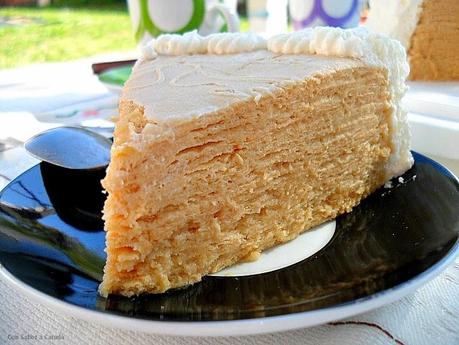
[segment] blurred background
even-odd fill
[[[126,51],[134,49],[136,44],[133,37],[126,1],[120,0],[23,0],[0,0],[0,68],[9,68],[31,63],[70,60],[113,51]]]
[[[73,60],[98,54],[112,52],[122,52],[135,50],[136,44],[134,38],[126,0],[0,0],[0,68],[10,68],[32,63]],[[232,6],[236,5],[241,21],[241,31],[249,30],[259,32],[277,33],[291,29],[291,25],[288,21],[287,8],[287,0],[220,0]]]

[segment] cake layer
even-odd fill
[[[411,68],[410,79],[417,80],[459,80],[459,1],[455,0],[423,0],[422,9],[417,27],[412,36],[410,47],[408,52]]]
[[[157,293],[199,281],[202,276],[242,260],[256,258],[260,251],[293,238],[309,228],[350,210],[363,198],[387,180],[385,167],[393,148],[391,137],[393,108],[386,69],[363,65],[351,59],[334,64],[318,62],[319,66],[333,65],[313,74],[307,67],[315,63],[316,56],[302,56],[305,74],[298,70],[297,81],[276,85],[276,89],[257,98],[245,98],[200,117],[163,122],[146,115],[146,110],[155,111],[154,103],[148,108],[127,100],[122,101],[120,118],[117,123],[111,164],[103,184],[109,194],[105,209],[108,257],[101,294],[116,293],[128,296],[145,292]],[[179,108],[186,112],[186,99]],[[256,59],[252,59],[252,68],[256,71]]]

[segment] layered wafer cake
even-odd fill
[[[385,34],[400,41],[407,50],[411,68],[410,79],[417,80],[459,80],[459,0],[371,0],[370,5],[370,10],[366,26],[373,31]]]
[[[391,178],[404,172],[412,166],[406,115],[400,106],[409,69],[404,48],[398,42],[361,29],[345,30],[330,28],[317,28],[273,37],[267,41],[253,34],[219,34],[203,37],[195,34],[161,36],[147,46],[143,56],[136,64],[122,94],[112,150],[112,159],[103,183],[108,195],[104,210],[107,259],[100,293],[130,296],[145,293],[159,293],[198,282],[203,276],[244,260],[255,260],[263,250],[293,239],[303,232],[352,209],[363,199]]]

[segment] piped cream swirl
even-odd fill
[[[153,49],[157,54],[168,55],[180,55],[203,54],[207,53],[207,43],[205,38],[201,36],[195,31],[187,33],[183,35],[173,34],[167,34],[161,35],[156,39],[152,43]]]
[[[158,54],[163,55],[172,55],[216,54],[219,55],[230,54],[234,54],[266,49],[266,40],[260,36],[253,33],[225,33],[213,34],[205,37],[201,36],[195,31],[183,35],[173,34],[167,34],[161,35],[147,44],[143,49],[142,54],[145,59],[154,59]]]
[[[253,33],[222,33],[220,34],[213,34],[206,37],[207,43],[207,52],[210,54],[216,54],[220,55],[225,54],[231,54],[247,52],[266,49],[266,40],[260,36]]]
[[[275,53],[290,54],[313,54],[333,56],[360,58],[364,55],[363,49],[363,37],[365,34],[361,29],[345,30],[337,28],[321,27],[311,29],[307,29],[287,34],[282,34],[274,36],[268,40],[267,45],[269,50]]]

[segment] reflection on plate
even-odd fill
[[[163,294],[127,298],[116,296],[105,298],[98,296],[97,289],[105,261],[104,240],[100,210],[104,199],[99,181],[104,173],[83,174],[54,167],[43,163],[30,169],[8,185],[0,194],[0,263],[0,271],[19,289],[53,307],[89,320],[132,329],[171,334],[218,335],[269,332],[313,325],[363,312],[398,299],[439,273],[452,260],[459,250],[459,184],[456,178],[444,168],[424,156],[414,153],[416,165],[400,179],[394,179],[392,189],[381,188],[366,199],[350,213],[337,218],[333,238],[323,249],[306,259],[284,268],[261,274],[228,277],[208,276],[195,285]]]
[[[313,255],[326,246],[333,237],[336,227],[336,221],[330,221],[315,227],[304,233],[299,235],[295,240],[279,245],[264,251],[257,260],[249,262],[244,262],[236,264],[209,276],[230,277],[246,276],[266,273],[285,268],[304,260]]]

